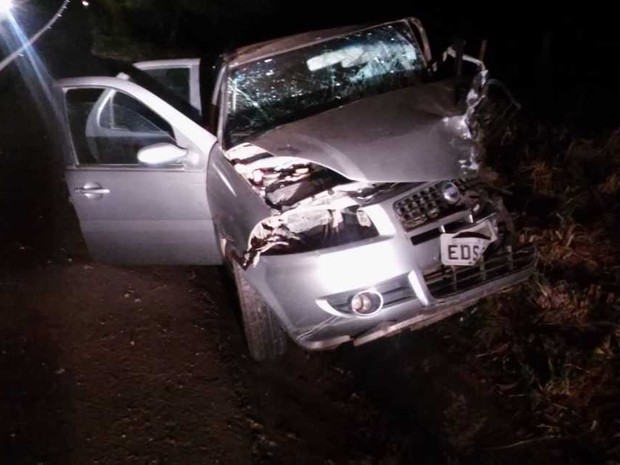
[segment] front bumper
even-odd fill
[[[278,317],[286,331],[300,345],[309,350],[330,349],[347,342],[361,344],[408,329],[416,329],[438,321],[466,308],[482,298],[527,279],[536,267],[537,255],[533,244],[513,250],[509,245],[490,252],[483,261],[472,267],[447,268],[441,265],[439,238],[433,231],[442,231],[446,226],[468,221],[470,225],[475,222],[470,212],[466,210],[451,214],[406,233],[392,207],[396,199],[392,198],[366,208],[379,232],[379,237],[361,242],[314,252],[274,256],[262,256],[257,266],[247,269],[247,277]],[[351,313],[339,303],[346,302],[347,297],[368,289],[377,290],[385,297],[384,307],[372,315],[362,316]]]

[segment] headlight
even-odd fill
[[[366,213],[357,207],[350,207],[343,210],[335,210],[325,209],[304,211],[302,210],[286,216],[279,229],[283,233],[279,237],[278,244],[263,253],[268,254],[283,254],[313,251],[369,239],[378,235],[377,230]]]

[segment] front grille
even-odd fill
[[[453,267],[443,266],[439,269],[424,275],[430,294],[435,298],[444,298],[474,288],[492,280],[526,268],[536,263],[536,250],[534,245],[527,245],[515,250],[508,246],[488,257],[484,257],[478,264],[470,267]]]
[[[430,222],[435,221],[451,214],[465,209],[464,205],[454,205],[447,202],[444,198],[441,189],[444,182],[440,182],[417,191],[394,203],[394,208],[404,228],[409,231]],[[480,182],[477,180],[453,180],[452,182],[457,186],[462,194],[479,186]]]

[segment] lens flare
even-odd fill
[[[4,16],[8,16],[8,15],[13,7],[13,0],[0,0],[0,18],[3,18]]]

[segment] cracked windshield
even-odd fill
[[[408,86],[414,83],[426,65],[408,25],[403,22],[381,26],[239,66],[232,71],[227,83],[227,113],[225,134],[227,145],[233,146],[245,141],[253,136],[279,125],[294,121],[358,99]]]

